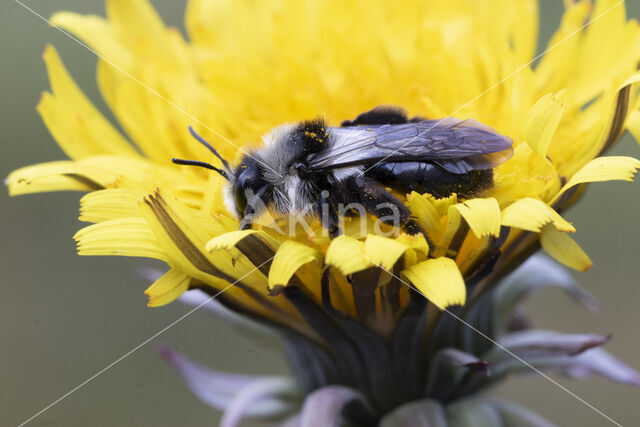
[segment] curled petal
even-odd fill
[[[218,250],[228,250],[234,248],[243,240],[254,234],[264,238],[269,238],[266,233],[256,230],[235,230],[215,237],[206,244],[206,250],[210,252]]]
[[[566,108],[563,102],[555,94],[548,94],[539,99],[533,107],[531,107],[524,119],[522,126],[522,132],[524,139],[528,144],[541,158],[545,158],[550,144]]]
[[[157,307],[165,305],[175,300],[188,290],[189,286],[191,283],[191,277],[182,271],[175,269],[171,269],[161,277],[153,283],[150,287],[145,290],[145,295],[149,297],[148,307]]]
[[[306,245],[290,240],[285,242],[278,248],[269,272],[268,283],[269,290],[273,290],[277,286],[286,286],[292,277],[302,266],[311,262],[322,260],[322,254],[317,250]]]
[[[225,409],[220,423],[220,427],[238,427],[243,418],[247,416],[266,417],[281,417],[292,412],[298,407],[297,402],[290,401],[291,396],[296,396],[299,392],[296,384],[293,379],[285,377],[267,377],[255,379],[248,383],[236,394],[231,402]]]
[[[553,200],[551,204],[559,198],[566,191],[572,187],[581,183],[598,182],[614,180],[622,180],[631,182],[635,174],[640,167],[640,160],[631,157],[619,156],[612,156],[610,157],[601,157],[593,159],[572,176],[571,178],[563,187]]]

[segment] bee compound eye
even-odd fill
[[[247,205],[247,199],[245,193],[245,188],[241,185],[236,185],[234,191],[237,212],[239,216],[243,216]]]

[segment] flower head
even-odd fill
[[[320,1],[189,1],[186,20],[188,41],[175,29],[166,27],[147,1],[108,0],[106,18],[63,12],[53,16],[53,23],[76,35],[99,54],[98,86],[124,133],[103,117],[72,80],[53,46],[44,53],[52,90],[44,94],[37,109],[54,138],[70,159],[26,167],[13,172],[7,180],[11,194],[66,190],[88,191],[81,201],[81,220],[94,223],[75,234],[80,255],[146,256],[164,261],[171,268],[146,291],[150,306],[166,305],[191,288],[204,291],[232,310],[278,329],[292,346],[291,358],[306,391],[337,383],[360,391],[379,415],[407,401],[427,396],[446,403],[483,387],[481,358],[492,346],[441,313],[449,306],[462,318],[495,337],[498,326],[484,322],[497,295],[495,286],[541,246],[560,263],[584,272],[592,261],[568,234],[576,230],[560,214],[577,200],[588,182],[631,179],[640,162],[630,157],[603,157],[626,129],[640,135],[640,106],[635,85],[639,80],[640,28],[625,17],[624,6],[608,0],[568,2],[565,15],[544,56],[533,66],[537,35],[537,2],[409,1],[399,7],[391,3]],[[190,124],[226,158],[236,160],[265,134],[279,125],[322,116],[332,125],[384,104],[401,106],[412,115],[436,119],[451,116],[479,121],[513,140],[514,157],[494,169],[493,186],[472,198],[412,193],[401,195],[426,236],[401,233],[382,237],[367,218],[346,222],[343,235],[332,240],[322,233],[319,220],[284,234],[275,222],[264,221],[250,230],[239,230],[239,223],[223,205],[223,176],[200,169],[171,165],[171,157],[217,161],[208,150],[193,141],[187,130]],[[599,336],[564,351],[562,357],[605,342]],[[439,377],[441,364],[455,366],[456,379]],[[537,335],[527,337],[537,342],[551,337]],[[318,369],[304,373],[309,362]],[[503,18],[495,19],[496,7]]]

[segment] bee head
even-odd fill
[[[257,160],[249,156],[245,156],[237,167],[234,168],[228,187],[226,201],[229,209],[232,209],[237,216],[241,218],[252,216],[260,211],[260,206],[265,204],[264,198],[268,191],[269,185],[264,178],[262,168]]]

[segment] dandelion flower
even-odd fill
[[[357,425],[412,425],[417,417],[430,417],[436,425],[454,424],[470,413],[541,424],[545,421],[523,408],[475,395],[511,372],[528,368],[512,359],[514,353],[539,368],[581,377],[593,374],[640,386],[640,375],[599,348],[609,337],[518,329],[513,308],[526,294],[544,285],[558,285],[589,306],[595,303],[554,263],[533,253],[541,248],[563,265],[585,272],[593,262],[569,235],[577,230],[560,215],[578,200],[588,182],[632,179],[640,164],[635,158],[605,156],[626,129],[640,138],[639,82],[640,32],[637,22],[626,20],[624,5],[611,0],[567,2],[564,17],[544,56],[536,64],[537,2],[533,0],[472,2],[468,1],[341,2],[335,0],[233,1],[190,0],[186,14],[187,41],[175,28],[167,28],[147,0],[107,0],[107,18],[60,11],[51,22],[81,39],[101,56],[96,74],[100,91],[123,131],[107,120],[77,86],[52,45],[43,53],[52,91],[44,93],[37,109],[49,130],[69,159],[16,169],[6,180],[11,194],[68,190],[88,192],[81,200],[80,219],[92,224],[76,233],[79,254],[148,257],[165,261],[169,269],[146,290],[150,307],[162,306],[180,298],[195,304],[204,295],[217,296],[208,306],[230,318],[278,333],[285,342],[296,380],[232,376],[204,368],[167,348],[163,353],[202,400],[226,411],[226,425],[234,425],[243,415],[276,416],[297,412],[292,425],[316,417],[333,426],[342,416]],[[495,169],[493,187],[472,198],[412,193],[401,196],[428,238],[398,233],[392,237],[376,236],[369,220],[363,234],[355,221],[346,223],[344,235],[332,240],[322,235],[318,220],[309,231],[283,234],[266,222],[244,231],[223,204],[224,178],[208,171],[170,164],[171,157],[217,161],[206,149],[193,141],[187,130],[190,124],[226,158],[235,159],[277,125],[323,116],[334,125],[379,105],[399,105],[414,116],[472,118],[513,139],[514,157]],[[498,341],[499,347],[477,334],[477,330]]]

